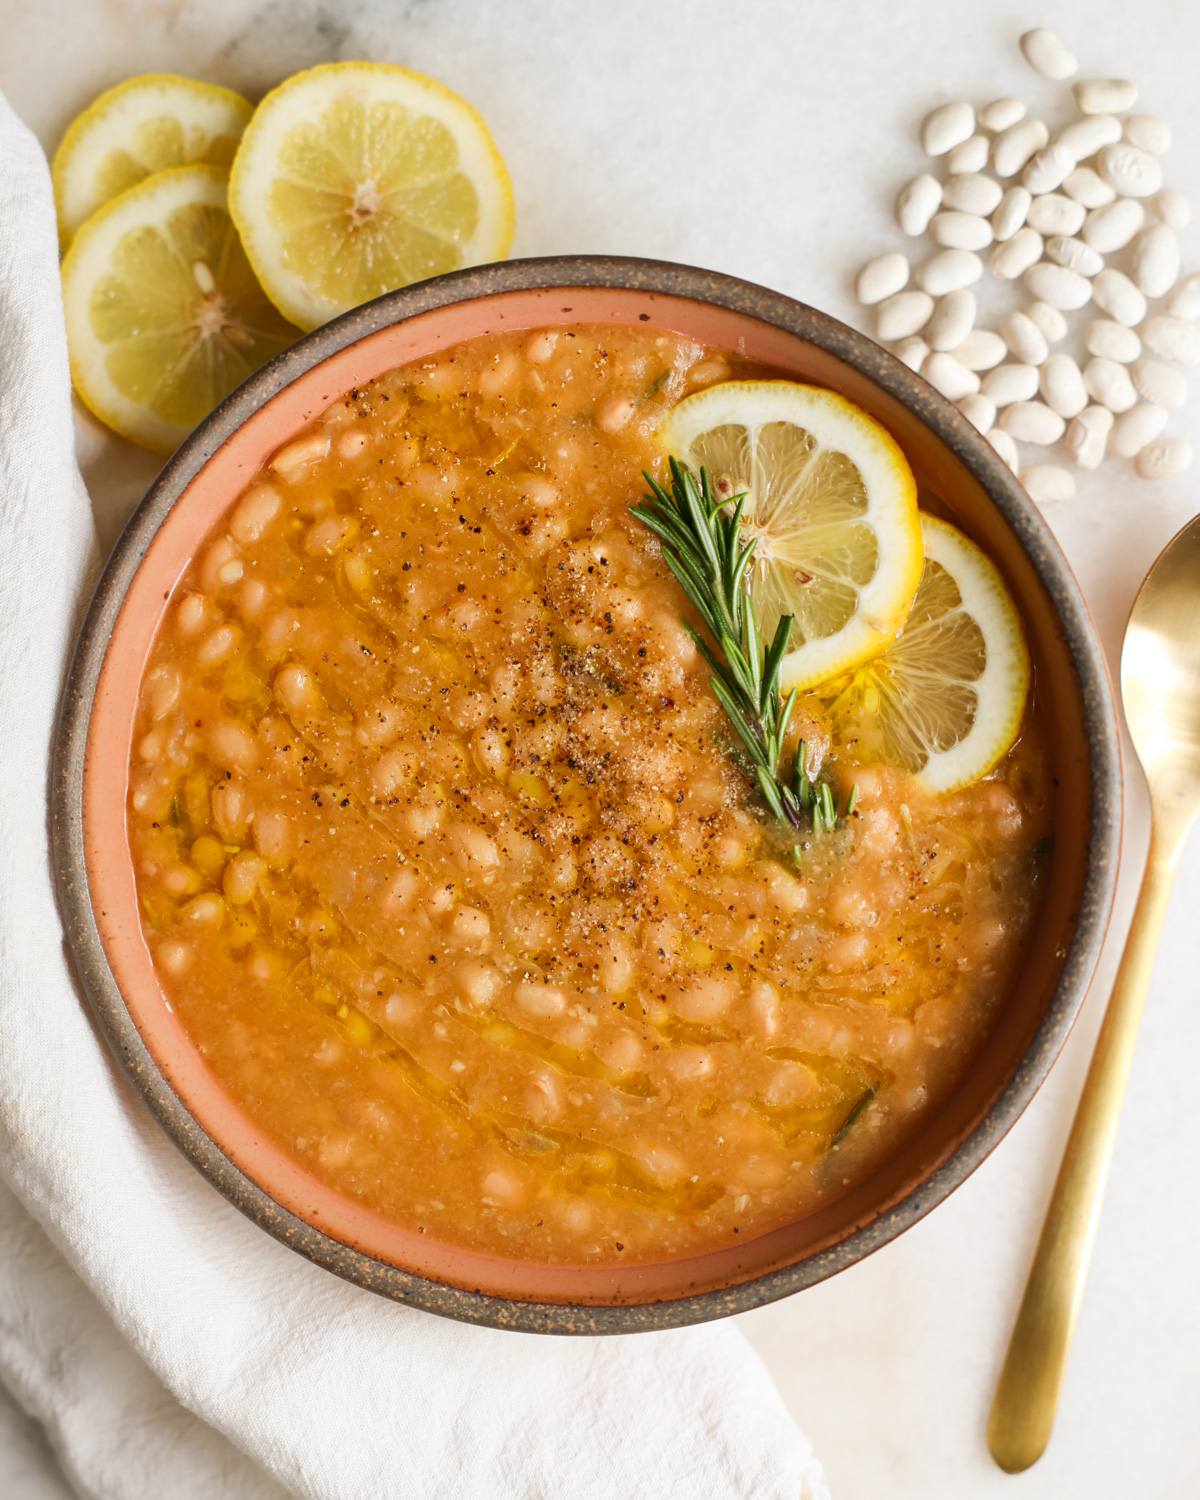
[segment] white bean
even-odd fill
[[[876,258],[864,265],[858,274],[855,284],[855,292],[859,302],[865,306],[873,306],[902,290],[908,282],[910,271],[908,260],[902,253],[894,252]]]
[[[1061,185],[1077,163],[1077,156],[1063,144],[1051,144],[1039,152],[1027,163],[1022,176],[1023,185],[1035,196],[1052,192]]]
[[[1137,326],[1146,315],[1146,301],[1142,293],[1124,273],[1109,268],[1100,272],[1093,280],[1093,293],[1096,303],[1116,321],[1130,327]]]
[[[1178,278],[1180,269],[1180,249],[1175,233],[1169,226],[1160,223],[1147,227],[1134,239],[1132,255],[1133,278],[1141,291],[1148,297],[1155,298],[1163,296],[1173,287]]]
[[[1039,386],[1038,368],[1032,365],[1011,363],[998,366],[985,375],[982,382],[982,391],[998,408],[1029,400],[1036,396]]]
[[[1155,155],[1161,155],[1169,150],[1172,142],[1172,133],[1170,127],[1162,120],[1146,114],[1134,114],[1126,117],[1124,124],[1125,139],[1134,146]]]
[[[1133,329],[1110,319],[1095,319],[1088,323],[1084,336],[1085,346],[1089,354],[1127,364],[1138,359],[1141,352],[1141,340]]]
[[[945,248],[973,251],[983,249],[992,242],[993,236],[992,228],[986,219],[978,215],[959,211],[945,211],[937,214],[931,222],[930,231],[935,242]]]
[[[1044,248],[1044,242],[1041,235],[1028,225],[1017,231],[1012,237],[992,251],[989,262],[993,274],[1000,279],[1012,280],[1022,275],[1040,259]]]
[[[1024,277],[1025,286],[1034,298],[1065,311],[1075,310],[1085,305],[1092,298],[1092,283],[1086,278],[1061,266],[1042,262],[1029,268]]]
[[[1123,142],[1103,148],[1098,157],[1100,174],[1120,196],[1138,199],[1154,195],[1162,187],[1162,169],[1156,158],[1135,146]]]
[[[952,102],[935,109],[926,118],[922,126],[921,141],[923,149],[931,156],[942,156],[973,135],[975,126],[975,114],[971,105],[964,102]]]
[[[908,236],[917,237],[925,233],[930,221],[942,202],[943,192],[941,184],[932,175],[925,173],[911,180],[901,189],[896,202],[896,218],[899,226]]]
[[[1169,410],[1177,409],[1185,403],[1187,392],[1187,379],[1182,373],[1156,360],[1141,358],[1132,363],[1130,374],[1135,388],[1142,400]]]
[[[1031,499],[1040,505],[1064,501],[1073,498],[1076,492],[1075,480],[1069,471],[1057,465],[1043,464],[1031,466],[1020,471],[1020,479]]]
[[[1114,361],[1094,356],[1085,365],[1082,373],[1085,389],[1094,400],[1116,414],[1127,411],[1138,402],[1128,370],[1125,366]]]
[[[876,335],[882,342],[889,342],[905,338],[917,333],[924,327],[932,313],[934,305],[933,298],[923,291],[912,290],[899,293],[887,299],[878,306],[876,313]]]
[[[1046,256],[1055,263],[1084,276],[1093,277],[1104,268],[1104,259],[1100,254],[1076,238],[1057,235],[1047,240],[1046,247]]]
[[[1019,363],[1028,366],[1040,366],[1048,356],[1048,343],[1039,328],[1023,311],[1013,311],[1000,320],[1000,332],[1008,348]]]
[[[945,187],[943,201],[947,208],[977,215],[991,215],[1003,198],[1003,190],[994,179],[976,172],[968,172],[951,176]]]
[[[1005,464],[1016,474],[1019,466],[1019,454],[1015,441],[1003,428],[993,427],[986,435],[986,440],[993,448]]]
[[[1073,419],[1066,432],[1065,444],[1073,460],[1079,467],[1090,470],[1096,469],[1105,457],[1107,437],[1114,423],[1113,413],[1103,406],[1093,405],[1086,408]]]
[[[1145,446],[1135,459],[1135,470],[1140,477],[1150,479],[1174,477],[1186,471],[1192,460],[1192,446],[1182,439],[1162,439]]]
[[[921,366],[930,352],[929,346],[924,339],[918,336],[901,339],[895,346],[894,352],[900,360],[915,372],[919,372]]]
[[[976,314],[976,299],[972,292],[963,288],[948,294],[938,303],[925,331],[925,337],[933,351],[955,351],[967,336],[974,325]]]
[[[1063,353],[1055,353],[1050,355],[1040,369],[1040,392],[1047,405],[1062,418],[1071,419],[1080,413],[1088,404],[1088,394],[1083,384],[1081,372],[1077,363],[1071,356]]]
[[[981,393],[975,392],[961,398],[957,403],[960,410],[981,434],[987,434],[993,426],[996,418],[996,406],[989,398]]]
[[[1025,306],[1024,313],[1035,325],[1050,345],[1060,341],[1066,336],[1068,329],[1066,319],[1061,311],[1044,302],[1036,301]]]
[[[1149,443],[1158,437],[1166,425],[1168,414],[1164,409],[1149,403],[1140,403],[1121,415],[1116,420],[1108,441],[1109,451],[1121,458],[1133,458]]]
[[[1116,196],[1114,191],[1091,167],[1078,167],[1068,176],[1063,185],[1064,191],[1071,197],[1089,210],[1106,206],[1114,201]]]
[[[992,217],[992,225],[995,238],[999,243],[1010,240],[1025,223],[1033,197],[1025,187],[1015,186],[1006,191]]]
[[[976,371],[990,370],[1004,359],[1008,351],[1000,335],[990,330],[976,328],[971,331],[960,345],[952,351],[957,359],[967,368]]]
[[[1193,321],[1200,316],[1200,274],[1192,274],[1186,278],[1175,288],[1167,309],[1169,315],[1173,317]]]
[[[943,249],[917,270],[917,280],[920,287],[929,294],[936,297],[972,285],[981,278],[983,267],[977,254],[961,249]]]
[[[1037,119],[1023,119],[998,135],[992,144],[992,163],[996,175],[1003,178],[1011,177],[1022,170],[1031,157],[1048,143],[1049,133],[1045,123]]]
[[[980,172],[987,164],[990,148],[990,143],[987,137],[980,133],[972,136],[953,149],[946,158],[947,169],[951,174]]]
[[[1015,403],[1007,407],[1002,418],[1002,426],[1013,438],[1041,446],[1052,444],[1062,436],[1065,429],[1065,421],[1042,402],[1029,400]]]
[[[1122,248],[1132,240],[1144,223],[1145,213],[1142,204],[1133,199],[1124,198],[1090,211],[1087,215],[1081,236],[1089,246],[1103,255]]]
[[[980,381],[978,375],[962,366],[951,354],[941,351],[934,351],[928,356],[921,369],[922,376],[948,399],[954,401],[980,390]]]
[[[1045,78],[1057,81],[1063,80],[1074,75],[1078,67],[1076,58],[1054,33],[1044,28],[1037,28],[1022,34],[1019,45],[1022,53],[1031,67]]]
[[[1074,200],[1062,194],[1051,193],[1034,197],[1028,215],[1028,224],[1044,236],[1073,236],[1082,228],[1086,215],[1086,210]]]
[[[1106,145],[1113,144],[1122,139],[1122,123],[1115,117],[1106,113],[1077,119],[1060,131],[1055,142],[1066,148],[1078,162],[1084,161]]]
[[[1083,114],[1122,113],[1130,109],[1136,101],[1138,92],[1136,85],[1130,81],[1119,79],[1085,79],[1072,84],[1072,91],[1078,108]]]
[[[1155,197],[1151,205],[1153,211],[1160,220],[1169,227],[1177,231],[1187,228],[1191,221],[1191,212],[1189,202],[1182,193],[1173,189],[1163,189]]]
[[[1000,132],[1015,124],[1024,117],[1027,108],[1022,101],[1009,97],[1004,97],[994,101],[983,108],[979,113],[978,120],[985,129],[995,132]]]
[[[1193,324],[1171,316],[1156,316],[1147,320],[1141,330],[1143,342],[1151,351],[1185,367],[1193,367],[1200,359],[1200,329]]]

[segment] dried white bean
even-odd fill
[[[1039,384],[1039,374],[1036,366],[1025,364],[1003,364],[985,374],[982,383],[982,391],[998,408],[1030,400],[1037,395]]]
[[[1142,400],[1169,410],[1177,409],[1185,403],[1187,392],[1187,379],[1182,373],[1155,360],[1143,358],[1132,363],[1130,374],[1135,388]]]
[[[1191,223],[1191,211],[1188,201],[1181,192],[1173,189],[1162,189],[1154,198],[1151,205],[1153,211],[1160,221],[1176,231],[1184,229]]]
[[[855,284],[855,292],[859,302],[865,306],[873,306],[902,290],[908,282],[910,271],[908,259],[902,254],[894,252],[876,258],[865,264],[858,274]]]
[[[1077,162],[1083,161],[1106,145],[1115,143],[1122,138],[1122,123],[1115,117],[1106,113],[1077,119],[1060,131],[1055,141],[1072,153]]]
[[[1012,280],[1020,276],[1040,259],[1044,246],[1043,238],[1032,228],[1025,226],[1016,232],[1013,237],[993,250],[989,262],[993,274],[1001,279]]]
[[[890,342],[908,337],[920,331],[925,325],[932,314],[934,305],[933,298],[923,291],[903,291],[886,300],[877,308],[876,323],[876,335],[882,342]]]
[[[1004,316],[1000,322],[1000,332],[1009,350],[1020,364],[1031,366],[1040,366],[1048,356],[1048,343],[1041,331],[1025,312],[1015,311]]]
[[[984,107],[979,113],[978,120],[985,129],[995,132],[1000,132],[1008,128],[1023,118],[1026,112],[1026,107],[1022,101],[1009,97],[1005,97],[996,100]]]
[[[1062,144],[1051,144],[1036,154],[1025,167],[1022,177],[1023,184],[1035,196],[1052,192],[1061,185],[1077,164],[1077,156]]]
[[[921,369],[922,376],[948,399],[954,401],[980,390],[980,381],[978,375],[962,366],[950,353],[935,350],[928,356]]]
[[[1123,142],[1103,148],[1098,157],[1099,172],[1121,197],[1144,198],[1157,193],[1162,185],[1162,169],[1156,158],[1138,147]]]
[[[1048,143],[1049,133],[1045,123],[1037,119],[1023,119],[997,136],[992,144],[992,163],[996,175],[1003,178],[1011,177],[1022,170],[1031,157]]]
[[[1200,329],[1193,324],[1171,316],[1156,316],[1147,320],[1141,330],[1143,342],[1151,351],[1185,367],[1193,367],[1200,359]]]
[[[935,157],[944,155],[958,145],[972,136],[975,126],[975,114],[971,105],[964,102],[952,102],[935,109],[926,118],[922,126],[921,139],[922,146],[926,153]]]
[[[1088,398],[1078,364],[1068,354],[1056,353],[1050,355],[1040,369],[1040,391],[1043,399],[1052,410],[1065,419],[1073,418],[1087,406]]]
[[[929,228],[935,243],[947,248],[971,251],[983,249],[992,242],[993,232],[988,220],[978,215],[959,211],[947,211],[936,214]]]
[[[948,294],[939,301],[925,331],[925,337],[932,350],[946,352],[956,350],[974,326],[976,314],[976,299],[971,291],[961,289]]]
[[[1025,307],[1024,313],[1035,325],[1049,344],[1057,343],[1066,336],[1068,329],[1066,320],[1062,312],[1043,302],[1035,301]]]
[[[1029,400],[1015,403],[1007,407],[1001,420],[1005,430],[1014,438],[1041,446],[1051,445],[1063,435],[1065,424],[1064,419],[1040,401]]]
[[[1080,112],[1089,115],[1105,113],[1122,113],[1130,109],[1136,101],[1138,92],[1135,84],[1128,80],[1114,79],[1085,79],[1072,84],[1072,92]]]
[[[1106,206],[1115,200],[1116,194],[1109,184],[1103,181],[1095,171],[1088,167],[1077,167],[1067,178],[1063,185],[1064,192],[1089,210]]]
[[[1107,254],[1122,248],[1130,242],[1143,226],[1145,214],[1142,204],[1134,199],[1124,198],[1092,210],[1087,215],[1081,236],[1089,246],[1102,254]]]
[[[1025,272],[1024,281],[1026,287],[1034,298],[1065,311],[1075,310],[1085,305],[1092,298],[1092,283],[1086,278],[1061,266],[1042,262],[1031,267]]]
[[[919,287],[934,297],[974,284],[982,275],[983,266],[978,256],[972,252],[960,249],[944,249],[919,268],[916,274]]]
[[[943,201],[946,208],[978,215],[991,215],[1003,198],[1003,191],[996,181],[975,171],[951,176],[945,187]]]
[[[936,178],[927,173],[914,178],[901,189],[896,202],[896,218],[899,226],[908,236],[917,237],[925,233],[932,218],[940,206],[943,195],[943,188]]]
[[[1169,150],[1172,142],[1172,133],[1170,127],[1163,121],[1147,114],[1134,114],[1126,117],[1124,124],[1124,138],[1137,148],[1160,156]]]
[[[1140,403],[1117,418],[1108,441],[1109,451],[1121,458],[1132,458],[1161,434],[1167,422],[1168,414],[1164,409],[1149,403]]]
[[[1073,236],[1082,228],[1086,215],[1084,207],[1067,196],[1055,193],[1034,197],[1028,215],[1028,224],[1044,236]]]
[[[1104,260],[1101,255],[1078,239],[1059,235],[1049,239],[1046,244],[1046,256],[1055,263],[1088,277],[1094,276],[1104,268]]]
[[[914,336],[899,341],[895,346],[894,352],[900,360],[915,372],[919,372],[921,366],[930,353],[929,346],[922,337]]]
[[[1183,280],[1175,289],[1171,297],[1167,310],[1170,316],[1191,321],[1200,316],[1200,274],[1192,274]]]
[[[1008,351],[1004,341],[998,334],[990,330],[974,328],[957,348],[952,351],[957,359],[967,368],[976,371],[990,370],[1001,362],[1006,356]]]
[[[1090,354],[1103,358],[1126,364],[1138,359],[1141,352],[1141,341],[1135,330],[1110,319],[1095,319],[1088,323],[1084,337],[1085,347]]]
[[[1102,461],[1106,451],[1107,437],[1114,423],[1113,414],[1105,406],[1093,405],[1084,409],[1068,426],[1065,439],[1066,446],[1073,460],[1079,467],[1090,470],[1096,469]]]
[[[1128,327],[1137,326],[1146,316],[1146,301],[1142,293],[1124,273],[1107,267],[1096,276],[1092,284],[1095,301],[1114,320]]]
[[[1141,291],[1148,297],[1155,298],[1163,296],[1176,284],[1180,269],[1180,253],[1178,241],[1173,230],[1162,223],[1146,227],[1134,240],[1132,258],[1133,278]]]
[[[995,239],[999,242],[1009,241],[1025,223],[1032,200],[1032,196],[1025,187],[1016,186],[1005,192],[992,218],[992,223]]]
[[[1031,499],[1040,505],[1065,501],[1073,498],[1076,492],[1075,480],[1069,471],[1057,465],[1044,464],[1031,466],[1020,471],[1019,477]]]
[[[987,434],[994,425],[996,414],[995,404],[986,396],[977,392],[961,398],[957,404],[960,410],[981,434]]]
[[[1006,465],[1016,474],[1019,467],[1019,453],[1015,442],[1009,434],[1000,427],[993,427],[986,435],[986,439]]]
[[[1088,394],[1097,402],[1117,414],[1124,412],[1136,404],[1137,398],[1128,370],[1124,365],[1108,359],[1092,357],[1083,368],[1083,382]]]
[[[1145,446],[1135,459],[1135,469],[1140,478],[1151,479],[1174,477],[1186,471],[1192,460],[1192,446],[1182,439],[1162,439]]]
[[[947,169],[952,174],[980,172],[987,164],[991,144],[986,136],[977,133],[954,148],[946,158]]]
[[[1056,35],[1045,28],[1039,28],[1026,32],[1020,39],[1020,48],[1026,60],[1032,68],[1046,78],[1058,81],[1073,76],[1078,67],[1077,60]]]

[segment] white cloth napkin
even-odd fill
[[[54,217],[46,162],[36,142],[0,98],[0,1178],[0,1356],[0,1380],[46,1430],[73,1489],[97,1500],[267,1500],[284,1492],[314,1500],[481,1497],[491,1500],[616,1500],[639,1494],[658,1500],[826,1500],[823,1473],[757,1357],[731,1324],[607,1339],[556,1339],[467,1327],[389,1303],[317,1269],[266,1236],[225,1203],[163,1138],[106,1053],[71,977],[52,889],[47,828],[48,761],[61,685],[80,607],[94,578],[96,547],[90,504],[75,463]]]

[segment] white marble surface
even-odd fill
[[[514,254],[592,251],[660,256],[739,273],[859,322],[848,288],[853,269],[873,252],[904,247],[888,213],[896,187],[923,166],[913,129],[930,104],[961,95],[978,103],[1014,91],[1040,110],[1062,113],[1062,89],[1038,79],[1019,61],[1015,37],[1033,23],[1053,26],[1079,54],[1085,74],[1125,74],[1142,83],[1142,104],[1176,129],[1166,177],[1200,204],[1200,9],[1172,0],[1053,0],[1034,13],[1010,0],[971,6],[926,0],[864,0],[834,7],[809,1],[561,0],[551,7],[533,0],[242,0],[0,0],[0,87],[51,150],[65,122],[101,88],[150,68],[187,72],[257,93],[296,68],[339,56],[394,60],[433,74],[471,98],[487,119],[513,172],[520,218]],[[1134,896],[1146,839],[1144,792],[1133,768],[1119,909],[1100,976],[1061,1063],[1023,1120],[969,1183],[908,1235],[835,1280],[741,1320],[827,1465],[836,1500],[962,1500],[966,1496],[1186,1499],[1200,1490],[1200,1292],[1192,1269],[1200,1226],[1200,1159],[1192,1098],[1200,1048],[1195,912],[1200,904],[1200,837],[1187,851],[1159,959],[1055,1437],[1045,1458],[1023,1477],[1007,1478],[991,1465],[982,1436],[992,1385]],[[1200,506],[1200,472],[1149,487],[1112,461],[1050,518],[1081,581],[1114,667],[1125,616],[1140,577],[1161,546]],[[0,1494],[18,1500],[64,1495],[36,1436],[14,1412],[0,1410]],[[98,449],[88,469],[108,534],[154,472],[153,462],[117,443]],[[1170,423],[1200,449],[1200,399]],[[1185,266],[1200,268],[1200,228],[1184,234]]]

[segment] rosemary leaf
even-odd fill
[[[874,1084],[868,1088],[856,1102],[840,1128],[830,1143],[830,1150],[838,1147],[861,1117],[879,1090],[879,1084]]]

